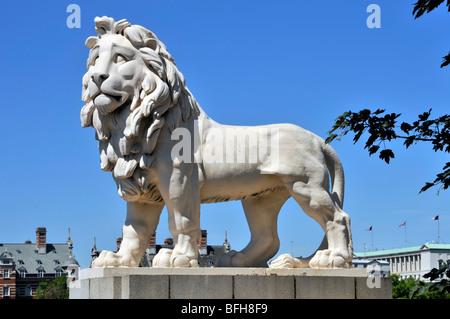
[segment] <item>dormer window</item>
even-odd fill
[[[43,278],[45,273],[43,268],[41,267],[37,269],[38,273],[38,278]]]
[[[60,277],[62,275],[63,271],[61,267],[57,267],[55,270],[55,275],[56,277]]]
[[[13,259],[13,257],[11,253],[7,252],[3,252],[0,256],[0,264],[1,264],[5,265],[14,264]]]
[[[25,278],[26,276],[26,269],[23,267],[22,267],[18,269],[19,275],[21,278]]]

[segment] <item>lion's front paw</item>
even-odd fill
[[[172,254],[172,250],[170,249],[165,248],[161,248],[158,253],[157,253],[153,259],[153,267],[171,267],[170,264],[170,258]]]
[[[174,250],[162,248],[158,253],[153,260],[153,266],[156,267],[197,267],[198,263],[197,259],[193,259],[185,255],[180,255],[172,252]]]
[[[317,251],[315,255],[311,260],[309,264],[311,268],[350,268],[348,261],[347,263],[348,256],[340,251],[325,249],[327,250],[321,250]]]
[[[118,267],[137,267],[138,265],[134,260],[133,258],[127,258],[116,253],[109,251],[102,251],[98,257],[93,261],[91,267],[94,268]]]
[[[277,269],[280,268],[305,268],[305,266],[300,259],[292,257],[290,254],[282,254],[277,258],[270,263],[269,268]]]

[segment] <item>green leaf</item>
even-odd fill
[[[442,280],[435,284],[434,287],[437,288],[438,291],[441,292],[445,289],[447,288],[448,284],[448,280],[444,279],[442,279]]]
[[[330,136],[326,138],[325,143],[328,144],[332,142],[338,135],[339,134],[331,134]]]
[[[383,160],[388,164],[389,164],[391,158],[395,158],[393,151],[389,149],[386,149],[381,151],[379,157]]]
[[[369,151],[369,155],[371,155],[375,153],[379,150],[380,146],[374,145],[375,146],[371,146],[368,151]]]
[[[430,288],[431,286],[432,288],[432,284],[433,283],[429,282],[427,283],[420,288],[417,293],[420,296],[428,292]]]
[[[414,297],[418,292],[421,287],[420,283],[412,287],[409,293],[409,298],[411,299],[415,298]]]
[[[443,67],[448,66],[446,65],[450,64],[450,52],[449,54],[442,58],[445,60],[443,61],[440,67],[442,68]]]
[[[415,138],[415,136],[411,136],[407,138],[406,139],[404,143],[404,145],[407,147],[405,148],[409,148],[410,144],[411,146],[413,142],[414,144]]]
[[[409,134],[409,131],[413,129],[413,127],[409,124],[405,122],[403,122],[400,127],[402,131],[403,131],[407,134]]]
[[[419,193],[421,193],[427,190],[435,185],[434,183],[426,182],[426,185],[423,187],[422,188]]]

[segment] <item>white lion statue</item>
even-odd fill
[[[197,103],[185,84],[185,80],[165,46],[152,32],[139,25],[132,25],[125,19],[118,21],[108,17],[98,17],[94,19],[98,36],[87,38],[86,45],[90,50],[83,82],[81,122],[83,127],[94,127],[99,146],[101,170],[111,171],[120,195],[127,203],[127,214],[123,229],[123,241],[118,252],[103,251],[93,262],[92,267],[137,267],[152,235],[156,230],[163,207],[167,207],[170,231],[174,240],[174,250],[162,250],[154,257],[153,266],[166,267],[196,267],[201,234],[200,225],[200,204],[241,200],[251,233],[250,243],[241,252],[231,251],[219,260],[219,267],[267,267],[267,263],[278,251],[277,217],[281,208],[291,195],[306,214],[318,222],[325,233],[324,239],[316,252],[308,258],[299,258],[287,263],[284,255],[281,264],[287,264],[291,267],[338,268],[350,267],[353,252],[349,216],[342,210],[344,195],[344,177],[342,165],[335,151],[318,136],[295,125],[285,124],[249,127],[221,125],[209,118]]]

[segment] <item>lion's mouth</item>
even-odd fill
[[[125,100],[123,95],[114,95],[101,92],[101,93],[97,95],[94,99],[94,105],[104,114],[108,114],[112,112],[124,103]]]
[[[118,103],[122,102],[123,97],[121,95],[119,96],[109,94],[105,94],[105,93],[103,94],[107,96],[111,99],[114,100]]]
[[[100,96],[103,96],[113,101],[118,103],[122,101],[123,97],[122,95],[116,95],[105,93],[100,91],[92,98],[95,99]]]

